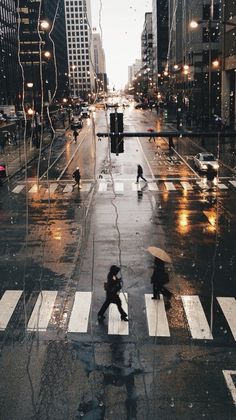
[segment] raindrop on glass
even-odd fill
[[[188,405],[189,408],[192,408],[193,406],[192,402],[191,404],[190,402]]]

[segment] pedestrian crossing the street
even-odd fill
[[[55,321],[56,317],[54,313],[58,311],[57,301],[60,297],[57,291],[40,291],[31,310],[26,306],[24,310],[22,303],[25,298],[22,290],[6,290],[0,300],[0,335],[11,326],[13,315],[17,313],[17,319],[24,316],[27,312],[28,318],[26,323],[24,318],[24,324],[27,332],[35,332],[44,333],[51,329],[51,323],[56,328]],[[85,292],[77,291],[74,296],[70,311],[62,317],[68,321],[64,328],[66,333],[71,334],[91,334],[91,323],[96,325],[98,335],[100,325],[97,321],[97,315],[92,314],[92,306],[97,304],[92,292]],[[219,336],[211,331],[210,324],[202,305],[200,296],[195,295],[183,295],[178,302],[182,307],[185,317],[182,329],[187,330],[190,337],[194,340],[212,341]],[[143,303],[144,311],[142,316],[146,322],[146,326],[144,325],[142,333],[150,337],[171,337],[173,333],[169,320],[169,316],[162,294],[159,300],[153,300],[151,294],[145,294],[143,297]],[[122,306],[129,318],[129,323],[121,321],[119,312],[115,304],[111,304],[107,312],[105,321],[103,324],[107,330],[108,335],[128,336],[133,334],[132,326],[134,322],[139,322],[140,308],[138,309],[139,315],[136,320],[135,317],[134,307],[130,308],[130,296],[126,293],[121,293]],[[216,302],[228,328],[228,333],[236,342],[236,299],[233,297],[217,297]],[[129,317],[129,312],[133,316]],[[92,330],[95,331],[94,325]],[[20,315],[17,311],[21,311]]]
[[[207,191],[208,187],[206,179],[191,179],[183,181],[177,178],[176,179],[164,180],[161,179],[157,180],[149,180],[148,183],[142,182],[137,183],[133,180],[114,180],[113,182],[106,180],[99,180],[97,183],[97,188],[98,194],[104,194],[114,191],[118,196],[130,192],[146,191],[155,192],[161,192],[192,191],[194,190]],[[72,182],[65,183],[53,182],[48,186],[45,184],[21,184],[17,185],[12,189],[12,193],[19,194],[27,190],[33,199],[33,195],[40,192],[42,195],[49,196],[59,192],[67,195],[78,189]],[[220,179],[217,185],[216,183],[213,189],[222,191],[236,188],[236,181],[229,179],[224,179],[223,182]],[[89,192],[94,184],[90,182],[82,182],[81,185],[80,192]]]

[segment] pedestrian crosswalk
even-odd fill
[[[17,313],[17,319],[27,314],[27,321],[24,317],[24,324],[28,333],[36,331],[42,333],[51,330],[51,325],[56,328],[55,318],[58,318],[58,308],[57,299],[60,299],[60,294],[56,291],[43,291],[39,292],[34,303],[33,307],[25,301],[23,290],[6,290],[0,300],[0,332],[4,332],[11,324],[14,313],[21,311],[21,315]],[[95,324],[98,330],[100,325],[97,321],[97,312],[92,311],[93,306],[97,307],[97,300],[94,294],[88,291],[77,291],[74,296],[70,311],[66,314],[62,313],[62,318],[68,319],[63,329],[69,334],[91,334],[91,330],[96,331],[90,326]],[[201,301],[201,297],[196,295],[182,295],[178,301],[182,307],[185,317],[185,321],[183,322],[182,329],[187,329],[192,339],[201,340],[213,340],[219,333],[211,331],[209,316],[205,312]],[[168,309],[166,309],[164,300],[162,294],[159,300],[153,300],[151,294],[145,294],[143,297],[143,305],[144,311],[141,317],[146,319],[146,327],[144,323],[142,334],[152,337],[172,337],[172,332],[169,317]],[[106,326],[108,335],[118,335],[125,336],[132,335],[133,331],[131,327],[135,323],[140,322],[140,306],[137,310],[137,315],[132,302],[132,297],[125,293],[121,293],[122,306],[129,317],[129,322],[122,322],[116,305],[111,304],[107,312],[107,318],[103,325]],[[236,342],[236,299],[233,297],[217,297],[216,302],[219,306],[218,310],[224,318],[224,321],[228,327],[228,333]],[[23,302],[27,304],[23,310]]]
[[[106,180],[99,180],[97,183],[97,191],[102,194],[114,191],[117,195],[129,192],[147,191],[156,192],[192,191],[196,189],[202,191],[207,191],[208,187],[206,179],[193,179],[183,180],[175,178],[177,179],[163,180],[161,179],[157,180],[153,179],[149,180],[147,184],[143,182],[137,183],[133,180],[114,180],[113,182]],[[70,194],[75,190],[77,190],[73,183],[52,182],[49,186],[45,183],[38,183],[26,185],[25,183],[16,185],[12,190],[12,193],[19,194],[27,190],[31,197],[32,195],[40,192],[46,196],[53,195],[58,192],[65,194],[65,195]],[[236,180],[224,179],[223,182],[221,180],[214,186],[215,190],[227,190],[236,188]],[[94,184],[90,182],[82,182],[81,185],[80,192],[89,192]]]

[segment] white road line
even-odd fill
[[[152,182],[148,183],[148,189],[151,191],[159,191],[159,189],[156,183],[155,182]]]
[[[120,193],[124,192],[124,184],[120,182],[115,182],[114,184],[115,190],[115,192],[119,192]]]
[[[104,192],[107,191],[107,183],[105,182],[100,182],[99,185],[98,191],[100,192]]]
[[[91,186],[91,183],[85,183],[87,184],[83,183],[81,185],[81,190],[82,192],[86,192],[90,190]]]
[[[138,184],[133,182],[132,185],[132,191],[137,191],[135,192],[140,191],[141,191],[141,186],[138,182]]]
[[[19,185],[15,187],[12,191],[13,193],[18,194],[24,189],[25,185]]]
[[[22,292],[21,290],[6,290],[0,301],[0,330],[5,330],[12,315],[21,296]]]
[[[152,295],[150,294],[145,294],[145,300],[147,319],[148,324],[149,336],[160,336],[169,337],[170,333],[166,314],[164,302],[163,297],[164,296],[160,295],[160,300],[152,300]]]
[[[31,189],[27,192],[32,193],[36,193],[41,189],[41,185],[35,184],[30,188]]]
[[[58,186],[58,184],[56,183],[49,185],[49,189],[48,187],[45,192],[46,194],[48,193],[53,194],[56,190]]]
[[[236,339],[236,299],[233,297],[217,297],[217,300],[222,310],[227,321],[231,331],[235,341]]]
[[[129,327],[128,322],[122,321],[121,322],[121,317],[116,305],[114,304],[110,304],[109,309],[109,313],[108,334],[111,335],[128,335],[129,333]],[[128,314],[128,303],[127,305],[128,299],[128,294],[126,293],[120,293],[120,297],[122,302],[122,306],[125,312]]]
[[[185,312],[190,330],[193,339],[206,339],[210,340],[213,339],[212,334],[199,298],[198,296],[181,296]]]
[[[86,333],[88,329],[88,324],[91,305],[92,297],[92,293],[90,292],[76,292],[73,306],[69,323],[68,328],[68,332],[75,333]]]
[[[197,185],[202,189],[206,189],[207,187],[207,182],[205,181],[196,181]]]
[[[168,191],[172,191],[176,190],[176,189],[173,183],[171,182],[164,182],[165,186]]]
[[[64,193],[71,193],[72,192],[74,187],[73,184],[68,184],[64,187],[63,192]]]
[[[224,189],[228,189],[228,188],[225,184],[221,183],[219,183],[218,182],[217,187],[222,190]]]
[[[236,377],[236,371],[230,370],[222,370],[225,380],[232,397],[234,405],[236,405],[236,388],[234,382],[232,378],[232,375],[235,375]]]
[[[193,186],[188,182],[183,182],[185,181],[179,183],[182,185],[182,186],[184,190],[192,190]]]
[[[57,294],[57,291],[42,291],[39,295],[28,323],[27,328],[28,331],[36,330],[39,331],[46,331],[49,322],[51,317],[55,302]]]
[[[236,181],[232,180],[230,180],[229,183],[231,183],[235,188],[236,186]]]

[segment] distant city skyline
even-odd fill
[[[102,36],[103,47],[105,52],[106,62],[106,69],[109,80],[109,86],[118,89],[124,88],[128,81],[128,66],[134,64],[135,59],[141,59],[141,35],[144,23],[145,13],[152,11],[152,0],[120,0],[116,2],[109,0],[91,0],[92,21],[92,25]],[[100,4],[102,4],[101,17],[101,22],[99,20],[99,12]],[[100,29],[101,24],[102,34]]]

